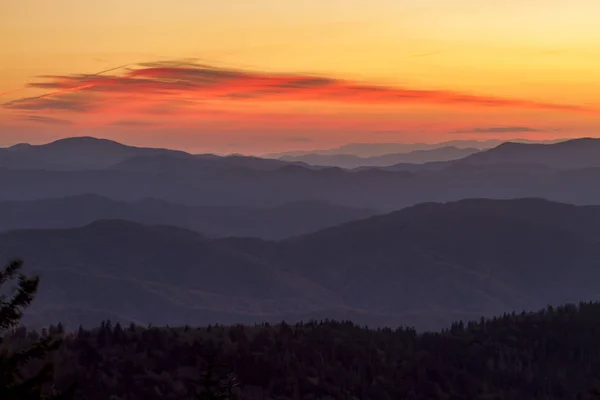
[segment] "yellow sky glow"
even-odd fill
[[[600,109],[600,25],[597,21],[600,7],[598,0],[363,0],[305,0],[296,2],[277,0],[107,0],[99,3],[76,0],[19,0],[0,4],[0,104],[49,92],[39,87],[13,92],[39,80],[38,75],[69,76],[75,74],[91,74],[120,65],[194,58],[213,66],[271,74],[315,75],[373,85],[419,90],[430,90]],[[0,107],[0,146],[22,141],[38,142],[66,135],[91,133],[148,145],[158,143],[197,150],[224,151],[239,142],[238,151],[257,152],[296,147],[319,147],[353,141],[433,141],[451,139],[455,127],[528,126],[543,130],[547,138],[598,134],[600,111],[583,114],[568,111],[528,110],[521,107],[484,109],[468,104],[449,108],[443,104],[318,104],[319,98],[304,101],[298,94],[292,96],[287,119],[277,117],[276,134],[268,116],[279,111],[268,98],[255,108],[236,101],[219,103],[219,111],[237,114],[235,126],[208,114],[188,125],[169,125],[167,118],[154,118],[155,126],[108,128],[104,122],[130,119],[132,93],[119,97],[122,107],[102,110],[103,121],[98,114],[77,114],[64,111],[28,110]],[[33,122],[32,115],[71,121],[62,125]],[[391,130],[397,133],[380,138],[368,132]],[[242,123],[246,110],[253,110],[245,129]],[[354,115],[364,115],[359,124]],[[159,138],[162,127],[167,137]],[[251,141],[248,137],[268,139]]]

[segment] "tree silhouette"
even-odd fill
[[[5,289],[5,284],[15,280],[17,284],[11,295],[7,295],[5,290],[0,290],[0,399],[5,400],[62,400],[71,398],[75,386],[60,395],[52,385],[53,375],[53,365],[49,363],[45,364],[36,372],[26,371],[33,360],[45,360],[50,353],[58,348],[61,342],[50,335],[45,335],[36,340],[26,349],[17,351],[11,351],[4,338],[6,333],[18,326],[25,310],[31,303],[38,289],[39,277],[28,277],[20,272],[23,265],[22,260],[13,260],[7,264],[0,274],[0,289]]]
[[[227,397],[228,400],[233,400],[234,396],[234,395],[233,391],[240,385],[239,381],[237,377],[234,373],[229,373],[225,378],[223,381],[223,387],[226,391]]]
[[[233,392],[239,385],[238,380],[234,373],[229,373],[224,376],[216,371],[217,368],[225,368],[225,365],[215,363],[215,354],[210,354],[207,358],[207,366],[205,370],[201,375],[200,380],[196,383],[201,387],[200,391],[196,394],[196,398],[202,400],[233,400]]]

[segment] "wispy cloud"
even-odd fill
[[[28,97],[12,101],[4,105],[6,108],[19,110],[32,111],[60,111],[83,112],[89,112],[95,110],[93,99],[85,93],[73,93],[70,95],[65,95],[53,97],[48,96],[42,97]]]
[[[24,116],[19,119],[26,121],[39,123],[51,125],[70,125],[71,121],[63,119],[56,118],[44,116],[34,115],[27,115],[29,116]]]
[[[452,131],[449,133],[456,134],[484,133],[519,133],[523,132],[527,133],[534,132],[540,132],[541,130],[535,128],[518,126],[507,126],[503,127],[498,127],[476,128],[466,130],[462,130]]]
[[[187,60],[181,61],[144,63],[128,67],[122,66],[91,75],[80,74],[41,76],[39,81],[32,82],[27,87],[49,91],[41,96],[17,99],[3,105],[7,108],[18,110],[61,110],[70,112],[87,113],[108,109],[116,112],[154,114],[158,109],[170,114],[192,113],[202,107],[204,101],[214,101],[232,103],[251,100],[255,102],[323,102],[347,104],[383,105],[430,104],[458,106],[518,108],[579,112],[597,112],[584,106],[572,104],[559,104],[440,90],[426,90],[364,83],[321,76],[279,74],[236,69],[220,68]],[[114,74],[119,69],[121,74]]]
[[[7,91],[3,92],[0,92],[0,96],[2,96],[14,94],[22,91],[26,89],[25,87],[21,88],[20,88]]]

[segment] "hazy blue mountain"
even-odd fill
[[[552,146],[548,149],[539,144],[533,144],[518,138],[515,143],[506,143],[474,158],[481,148],[487,149],[500,142],[496,140],[486,141],[453,141],[434,145],[426,144],[352,144],[338,148],[339,153],[329,151],[317,151],[310,153],[298,153],[282,154],[279,160],[272,156],[264,158],[240,155],[219,156],[210,154],[201,154],[193,155],[182,151],[156,148],[147,148],[130,146],[109,140],[90,137],[73,137],[41,145],[19,144],[8,148],[0,149],[0,168],[40,170],[98,170],[111,168],[133,170],[144,170],[148,172],[160,170],[180,170],[188,168],[217,169],[247,169],[272,170],[292,165],[315,169],[330,166],[337,166],[348,168],[371,166],[375,167],[410,164],[417,164],[464,159],[477,164],[508,162],[520,163],[529,162],[550,165],[545,160],[549,157],[557,157],[557,161],[554,165],[563,165],[581,167],[598,166],[590,160],[594,158],[596,147],[586,148],[584,143],[580,148],[572,143]],[[356,149],[371,149],[376,153],[367,155],[351,153]],[[583,153],[583,157],[579,162],[567,161],[578,155],[578,151]],[[376,149],[382,149],[387,147],[390,151],[378,154]],[[407,165],[403,169],[414,170],[421,169]],[[594,139],[580,139],[589,141]]]
[[[120,165],[122,167],[128,166],[132,168],[136,165],[141,167],[158,168],[165,163],[180,163],[198,161],[195,165],[212,168],[224,168],[222,167],[270,169],[290,164],[282,161],[237,155],[225,156],[220,156],[208,154],[194,155],[182,151],[157,148],[149,148],[130,146],[109,140],[90,137],[74,137],[58,140],[47,144],[33,145],[24,143],[0,150],[0,167],[18,169],[75,170],[94,170],[110,168]]]
[[[39,160],[26,154],[19,154],[9,149],[0,148],[0,168],[29,169],[55,169],[59,168],[58,166]]]
[[[74,309],[76,317],[83,309],[125,319],[163,324],[180,324],[185,321],[210,324],[214,314],[246,314],[261,319],[261,315],[293,311],[298,313],[338,305],[335,295],[300,277],[216,242],[211,242],[198,233],[168,226],[145,226],[123,221],[107,220],[97,222],[81,228],[58,230],[23,230],[0,234],[0,260],[18,256],[27,260],[27,272],[39,274],[43,282],[31,316],[41,318],[48,312],[76,323],[69,310]]]
[[[514,138],[507,138],[505,139],[473,140],[453,140],[434,144],[428,143],[352,143],[331,149],[290,151],[286,152],[266,154],[265,157],[272,158],[278,158],[286,156],[300,156],[309,154],[324,155],[352,155],[360,157],[374,157],[394,153],[406,153],[419,150],[431,150],[446,147],[468,148],[485,149],[493,148],[505,142],[536,143],[551,143],[566,140],[564,139],[542,141]]]
[[[112,170],[163,174],[172,173],[184,175],[203,173],[209,171],[247,169],[265,171],[273,170],[292,165],[299,166],[311,169],[317,169],[307,164],[300,162],[288,162],[280,160],[258,158],[258,157],[234,155],[227,156],[205,155],[192,155],[187,153],[177,154],[167,154],[156,154],[137,156],[129,158],[110,167]]]
[[[191,229],[212,237],[241,236],[279,239],[311,232],[375,214],[372,210],[338,206],[322,202],[297,202],[271,208],[211,207],[189,206],[151,199],[128,202],[117,201],[95,195],[81,195],[63,198],[16,202],[0,202],[0,231],[19,229],[69,228],[83,226],[97,220],[110,219],[119,219],[142,223],[171,225]]]
[[[554,143],[525,143],[507,142],[488,150],[482,151],[454,160],[434,162],[428,162],[423,164],[405,163],[400,163],[381,168],[388,171],[409,171],[413,172],[450,170],[493,171],[525,170],[531,172],[539,172],[555,170],[579,169],[600,167],[600,139],[590,138],[581,138]]]
[[[233,246],[271,263],[283,264],[339,295],[349,308],[375,311],[382,314],[406,316],[408,322],[413,321],[408,316],[420,315],[424,318],[436,312],[438,320],[459,313],[466,315],[488,315],[506,310],[536,309],[550,303],[599,299],[596,282],[600,275],[600,207],[579,207],[536,199],[515,200],[467,200],[445,204],[426,203],[389,214],[353,222],[275,244],[238,240],[227,241]]]
[[[537,163],[519,162],[508,162],[488,163],[476,164],[478,163],[463,162],[461,158],[460,160],[450,161],[431,162],[420,164],[415,164],[401,163],[386,167],[378,168],[384,171],[399,172],[405,171],[410,172],[439,172],[442,174],[453,174],[457,173],[474,175],[476,174],[480,175],[485,173],[490,174],[490,173],[499,174],[520,172],[533,175],[559,173],[560,169]],[[359,170],[364,170],[368,168],[362,168]]]
[[[575,169],[596,167],[600,167],[600,139],[592,138],[581,138],[550,144],[514,143],[504,143],[494,148],[466,157],[458,162],[476,165],[484,165],[504,163],[523,164],[527,163],[544,165],[550,167],[561,169]]]
[[[401,163],[420,164],[430,162],[434,162],[454,160],[462,158],[480,151],[479,149],[473,148],[442,147],[428,150],[416,150],[406,153],[395,153],[369,157],[361,157],[349,154],[328,155],[316,154],[310,154],[295,156],[284,156],[279,159],[290,162],[301,162],[312,165],[323,166],[333,166],[350,169],[360,167],[377,167],[388,166]]]
[[[508,310],[537,309],[547,304],[599,299],[597,283],[600,278],[600,207],[562,204],[539,199],[469,200],[447,203],[425,203],[389,214],[376,216],[277,242],[253,238],[208,239],[200,234],[174,227],[141,225],[122,221],[99,221],[81,228],[57,230],[21,230],[0,234],[0,260],[18,256],[27,260],[28,268],[43,275],[36,318],[41,319],[48,315],[60,315],[75,323],[85,309],[114,316],[120,320],[175,324],[204,322],[214,318],[221,322],[275,321],[283,316],[290,320],[313,316],[324,317],[362,316],[360,320],[380,324],[414,324],[421,328],[439,327],[458,317],[498,314]]]
[[[318,201],[349,207],[389,211],[427,201],[448,201],[477,197],[500,198],[538,197],[578,204],[600,204],[600,168],[564,169],[568,166],[595,164],[595,139],[584,139],[540,147],[552,150],[551,156],[528,157],[504,156],[485,161],[489,155],[506,148],[514,148],[512,144],[472,155],[460,160],[419,164],[400,164],[388,167],[348,170],[336,167],[310,167],[306,165],[253,157],[196,155],[179,152],[134,156],[104,169],[59,171],[47,169],[0,168],[0,200],[30,200],[65,197],[89,193],[118,200],[131,201],[152,198],[189,205],[252,208],[271,208],[294,202]],[[576,149],[589,148],[580,158]],[[519,148],[529,149],[531,145],[515,145]]]
[[[16,156],[34,160],[47,166],[46,168],[61,169],[102,169],[113,165],[135,156],[165,154],[181,155],[186,153],[174,150],[136,147],[124,145],[114,141],[89,137],[75,137],[55,141],[47,144],[37,145],[21,144],[10,147],[4,150]],[[5,167],[16,167],[13,165],[5,165]]]
[[[0,169],[0,200],[34,200],[74,196],[87,193],[124,201],[133,201],[151,198],[189,205],[254,208],[271,208],[294,202],[316,201],[357,208],[365,208],[386,212],[427,201],[450,201],[476,197],[499,198],[538,197],[577,204],[600,204],[600,168],[594,168],[562,171],[539,165],[500,164],[482,165],[462,164],[431,168],[431,164],[422,164],[419,171],[389,171],[373,168],[356,171],[333,168],[311,169],[293,165],[271,169],[201,167],[187,156],[178,161],[176,157],[160,157],[163,161],[158,160],[138,163],[139,159],[131,159],[127,164],[105,170],[81,171],[56,171]]]

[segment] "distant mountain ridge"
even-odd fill
[[[183,229],[165,226],[146,226],[120,220],[105,220],[95,222],[84,227],[60,230],[21,230],[0,234],[0,255],[2,259],[18,254],[27,260],[27,270],[40,275],[44,284],[36,301],[37,307],[32,308],[33,316],[58,313],[62,320],[77,324],[69,310],[74,306],[78,309],[103,310],[106,315],[121,316],[136,321],[154,321],[158,324],[176,324],[186,320],[208,322],[218,313],[235,317],[238,313],[258,316],[262,314],[293,310],[304,312],[336,303],[335,296],[302,278],[278,269],[221,244],[209,241],[200,234]]]
[[[475,148],[460,148],[449,146],[424,150],[416,150],[406,153],[393,153],[370,157],[361,157],[349,154],[330,155],[314,154],[310,154],[295,156],[284,156],[278,159],[285,161],[294,162],[301,162],[312,165],[321,166],[332,166],[351,169],[361,167],[376,167],[389,166],[400,163],[422,164],[428,162],[433,162],[448,161],[462,158],[481,151]]]
[[[469,155],[458,162],[465,163],[480,165],[503,163],[526,163],[539,164],[561,169],[572,169],[581,168],[600,167],[600,139],[594,138],[580,138],[561,142],[547,144],[515,143],[509,142],[501,144],[496,147],[480,153]]]
[[[429,162],[421,164],[407,163],[400,163],[382,168],[389,171],[429,171],[460,168],[471,166],[483,167],[496,166],[518,166],[525,167],[530,166],[535,168],[544,167],[558,170],[591,168],[600,167],[600,138],[578,138],[554,143],[528,143],[506,142],[492,148],[470,154],[458,159],[445,161]]]
[[[385,167],[362,167],[350,170],[337,167],[317,167],[299,163],[234,155],[230,156],[198,155],[170,151],[132,156],[102,169],[77,168],[76,163],[68,167],[49,167],[39,159],[23,153],[25,146],[19,151],[3,149],[0,153],[0,188],[0,200],[36,200],[71,196],[88,193],[122,201],[137,201],[148,197],[186,205],[255,208],[271,208],[298,201],[318,201],[342,206],[386,212],[426,201],[447,201],[478,197],[502,198],[537,197],[577,204],[600,204],[600,149],[597,144],[600,139],[575,139],[549,145],[507,144],[451,161],[430,162],[421,164],[403,163]],[[112,148],[115,143],[101,144]],[[72,150],[75,138],[68,147]],[[94,143],[95,139],[85,140]]]
[[[87,193],[127,202],[151,198],[192,206],[207,206],[257,208],[271,208],[298,201],[318,201],[342,206],[386,212],[427,201],[450,201],[476,197],[504,198],[537,197],[576,204],[600,204],[600,167],[562,170],[541,165],[507,163],[482,165],[468,163],[432,166],[428,163],[420,165],[418,170],[406,170],[406,165],[395,171],[387,171],[383,168],[370,168],[353,171],[336,168],[310,169],[293,165],[267,170],[240,168],[157,168],[89,170],[85,171],[61,171],[0,169],[0,201],[23,201],[67,197]]]
[[[212,168],[217,167],[270,169],[280,167],[289,164],[282,161],[262,159],[257,157],[235,155],[229,156],[220,156],[208,154],[194,155],[183,151],[160,148],[152,148],[129,146],[110,140],[91,137],[75,137],[58,140],[47,144],[33,145],[24,143],[5,148],[0,150],[0,167],[20,169],[71,170],[98,170],[138,165],[160,168],[162,163],[187,162],[191,165],[195,160],[199,166]]]
[[[321,169],[329,167],[357,168],[372,167],[385,167],[391,171],[402,169],[417,171],[430,168],[427,164],[434,163],[467,162],[476,164],[505,162],[514,163],[538,163],[537,158],[543,157],[541,164],[548,164],[548,157],[557,157],[556,165],[586,167],[598,165],[592,161],[598,151],[597,147],[578,148],[572,143],[578,140],[588,140],[591,144],[595,139],[578,139],[560,142],[572,144],[553,147],[553,154],[541,144],[533,144],[518,138],[519,143],[492,141],[452,141],[437,145],[421,144],[352,144],[342,147],[339,154],[322,151],[302,155],[285,154],[279,158],[236,155],[220,156],[209,154],[192,154],[177,150],[128,146],[111,140],[88,137],[72,137],[41,145],[19,144],[0,150],[0,168],[27,170],[75,171],[112,169],[133,171],[182,172],[193,169],[213,170],[226,169],[253,169],[267,171],[294,165],[310,169]],[[386,146],[405,149],[415,148],[407,152],[380,154],[373,156],[356,156],[343,150],[362,147],[378,149]],[[497,142],[501,144],[497,147],[486,149]],[[541,149],[550,156],[544,157]]]
[[[392,213],[352,222],[271,245],[232,241],[232,245],[274,264],[284,264],[339,295],[348,307],[394,315],[430,315],[435,312],[448,315],[457,313],[489,315],[507,310],[535,309],[556,301],[594,300],[599,298],[594,282],[600,275],[600,206],[576,206],[535,199],[497,200],[475,199],[446,203],[424,203]]]
[[[98,221],[84,227],[68,229],[18,230],[0,234],[0,260],[18,256],[26,260],[28,270],[42,275],[36,319],[49,315],[76,324],[82,321],[82,309],[99,310],[120,320],[127,319],[160,325],[243,322],[318,317],[361,316],[363,322],[391,325],[397,324],[416,325],[420,329],[434,329],[458,318],[497,314],[510,310],[537,309],[547,304],[600,299],[596,285],[600,277],[600,206],[577,206],[538,199],[493,200],[475,199],[446,203],[425,203],[385,215],[375,216],[276,242],[252,238],[209,239],[200,234],[179,228],[110,220]]]
[[[6,151],[22,157],[32,158],[40,162],[55,168],[70,169],[103,169],[132,157],[146,155],[156,155],[160,154],[183,155],[187,153],[181,151],[157,148],[148,148],[129,146],[111,140],[88,137],[75,137],[73,138],[62,139],[46,144],[40,145],[20,144],[4,149]]]
[[[75,138],[40,146],[20,145],[0,150],[0,256],[0,261],[15,257],[24,257],[31,271],[40,272],[45,283],[34,317],[48,322],[50,314],[75,324],[96,316],[161,324],[229,323],[331,316],[351,316],[365,323],[414,324],[422,328],[439,327],[463,316],[492,315],[515,309],[536,309],[551,303],[598,299],[597,285],[600,278],[600,207],[581,204],[600,204],[600,139],[581,138],[548,145],[508,143],[455,160],[364,168],[314,167],[304,163],[234,155],[193,154],[165,149],[143,149],[91,138]],[[579,205],[554,203],[550,199]]]
[[[231,156],[197,155],[192,155],[187,153],[179,154],[174,154],[166,153],[164,154],[154,154],[131,157],[109,167],[110,169],[124,171],[133,171],[163,173],[174,172],[182,174],[208,171],[229,170],[239,170],[246,169],[266,171],[278,169],[292,165],[312,169],[316,168],[302,162],[288,162],[280,160],[264,159],[256,157],[235,155]]]
[[[515,138],[509,138],[505,139],[473,140],[453,140],[434,144],[428,143],[351,143],[339,147],[328,149],[302,150],[265,154],[264,157],[269,158],[278,158],[288,156],[302,156],[310,154],[321,155],[353,155],[359,157],[375,157],[395,153],[406,153],[419,150],[430,150],[445,147],[455,147],[460,149],[469,148],[475,148],[481,150],[492,148],[506,142],[535,143],[553,143],[567,140],[569,139],[559,139],[543,141],[539,141]]]
[[[194,230],[210,237],[247,236],[274,240],[311,232],[352,220],[364,218],[375,214],[374,210],[337,206],[323,202],[312,201],[290,203],[271,208],[213,207],[186,206],[155,199],[146,199],[133,202],[122,202],[96,195],[79,195],[70,197],[20,202],[0,202],[0,231],[20,229],[46,229],[69,228],[84,226],[97,220],[118,219],[141,223],[171,225]]]

